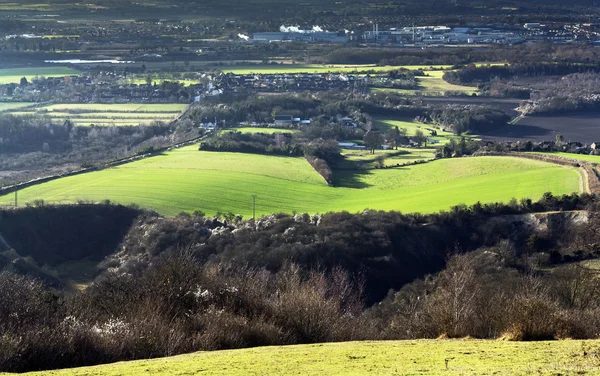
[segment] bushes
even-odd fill
[[[495,249],[491,248],[468,254],[457,255],[451,258],[446,269],[430,280],[414,282],[392,295],[369,313],[374,320],[378,320],[385,337],[391,339],[450,337],[502,338],[512,340],[545,340],[563,338],[595,338],[599,335],[598,306],[585,304],[574,306],[564,299],[565,289],[557,288],[556,282],[569,287],[569,291],[587,297],[594,296],[594,303],[600,296],[600,290],[596,290],[598,282],[585,278],[579,272],[573,273],[574,266],[562,267],[555,271],[543,273],[538,270],[533,273],[524,271],[526,259],[519,261],[515,269],[501,259]],[[584,299],[587,303],[593,300]],[[587,283],[587,288],[582,287]]]
[[[198,350],[213,350],[254,346],[351,340],[373,336],[353,324],[362,310],[361,290],[341,269],[328,273],[316,271],[309,272],[291,263],[275,274],[260,269],[232,268],[226,265],[200,266],[189,253],[168,256],[135,278],[119,275],[109,275],[85,291],[61,298],[53,295],[39,283],[29,279],[4,273],[0,275],[3,299],[0,303],[0,328],[3,333],[0,342],[0,371],[22,371],[79,366],[124,360],[165,356]]]
[[[302,155],[302,150],[301,146],[292,141],[292,136],[287,133],[278,133],[270,135],[261,133],[251,134],[246,134],[235,132],[223,132],[204,141],[200,145],[200,150],[211,151],[240,152],[245,153],[268,154],[291,156],[297,156]]]

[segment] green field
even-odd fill
[[[0,69],[0,84],[19,83],[22,77],[25,77],[29,80],[36,76],[53,77],[60,77],[74,75],[79,75],[80,72],[74,69],[65,67],[38,67],[34,68],[16,68]]]
[[[427,76],[420,76],[414,77],[419,86],[416,90],[402,89],[374,88],[373,91],[378,92],[393,92],[405,95],[413,95],[434,96],[443,95],[448,92],[455,92],[467,95],[471,95],[478,92],[478,87],[454,85],[443,80],[444,71],[437,70],[435,71],[426,71]]]
[[[192,375],[496,375],[547,375],[600,374],[600,362],[595,357],[600,341],[566,340],[562,341],[518,342],[487,340],[414,340],[410,341],[372,341],[269,347],[196,353],[165,358],[125,362],[99,366],[26,374],[29,375],[84,376]]]
[[[136,126],[142,123],[149,123],[153,121],[157,121],[170,122],[185,109],[187,105],[183,104],[142,104],[131,103],[127,104],[58,104],[32,108],[25,111],[15,108],[8,110],[12,115],[36,115],[47,116],[59,122],[69,119],[78,126],[88,126],[92,125],[101,126]]]
[[[290,74],[295,73],[361,73],[370,71],[381,72],[386,72],[403,68],[413,70],[430,70],[431,68],[438,69],[447,69],[452,66],[446,65],[438,65],[434,66],[418,65],[394,66],[360,65],[334,65],[330,64],[324,65],[304,65],[282,64],[274,65],[250,65],[248,66],[238,65],[215,67],[225,73],[244,74],[282,74],[286,73]]]
[[[412,162],[431,159],[434,155],[435,149],[415,148],[400,148],[396,150],[375,150],[374,155],[368,150],[362,150],[342,149],[341,153],[345,160],[338,164],[335,168],[355,168],[359,166],[362,168],[375,168],[379,166],[377,160],[380,156],[384,157],[383,165],[389,167],[400,165],[404,165]]]
[[[27,102],[0,102],[0,112],[6,111],[19,109],[24,107],[33,105],[33,103]]]
[[[581,154],[570,153],[556,152],[537,152],[536,154],[548,155],[552,155],[561,157],[566,158],[595,163],[599,163],[600,165],[600,156]]]
[[[373,125],[384,134],[389,130],[397,126],[400,129],[404,128],[407,132],[407,136],[414,136],[418,130],[421,130],[428,139],[437,141],[437,145],[444,145],[452,139],[460,139],[460,137],[451,132],[443,131],[434,127],[433,125],[420,123],[412,120],[401,120],[379,119],[373,119]],[[436,130],[438,136],[430,136],[432,130]]]
[[[253,133],[275,134],[276,133],[295,133],[300,132],[296,129],[278,128],[271,128],[251,127],[242,127],[238,128],[234,128],[226,130],[228,131],[234,131],[244,133],[244,134]]]
[[[346,210],[356,212],[368,208],[409,212],[435,212],[462,203],[509,201],[513,197],[538,199],[545,192],[563,194],[579,191],[579,175],[578,170],[538,161],[508,157],[490,157],[447,159],[407,167],[361,171],[355,170],[339,170],[334,173],[335,188],[330,186],[301,158],[269,156],[235,153],[201,152],[193,145],[150,158],[109,169],[65,178],[19,190],[19,203],[25,203],[40,199],[50,202],[74,202],[78,200],[100,201],[106,199],[126,204],[133,203],[156,210],[165,215],[174,215],[182,211],[201,210],[211,215],[219,211],[241,214],[247,217],[252,213],[252,195],[257,194],[256,210],[258,214],[278,212],[305,212],[309,213]],[[11,205],[14,195],[0,196],[0,204]]]
[[[184,104],[149,104],[127,103],[125,104],[58,104],[46,106],[41,108],[50,111],[75,111],[98,112],[135,112],[139,113],[150,112],[160,112],[179,113],[188,105]]]

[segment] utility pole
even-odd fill
[[[256,210],[256,196],[257,198],[256,194],[254,194],[252,195],[253,199],[253,222],[255,222]]]
[[[14,200],[15,204],[14,203],[15,207],[18,207],[18,191],[15,191],[15,196]]]

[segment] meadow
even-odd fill
[[[222,66],[214,67],[225,73],[242,74],[271,74],[314,73],[356,73],[377,72],[382,73],[403,68],[413,70],[448,69],[452,67],[448,65],[438,65],[434,66],[418,65],[392,66],[364,65],[335,65],[329,64],[325,65],[311,64],[304,65],[296,64],[268,64],[266,65],[250,65],[246,66],[242,65]]]
[[[54,120],[61,122],[67,119],[71,120],[75,124],[81,126],[88,126],[92,125],[101,126],[136,126],[142,123],[149,123],[153,121],[157,121],[170,122],[186,108],[186,104],[143,104],[130,103],[126,104],[57,104],[33,108],[25,110],[21,110],[17,107],[9,110],[12,115],[40,115],[47,116]]]
[[[298,158],[247,154],[197,151],[197,144],[153,157],[108,169],[65,178],[29,187],[18,192],[20,204],[42,199],[48,202],[63,203],[85,200],[97,202],[107,199],[124,204],[134,204],[155,210],[165,215],[175,215],[183,211],[201,210],[210,215],[220,212],[231,212],[248,217],[252,215],[252,195],[257,195],[256,214],[305,212],[310,213],[345,210],[356,213],[367,208],[408,212],[435,212],[462,203],[509,201],[513,197],[539,199],[544,192],[563,194],[579,191],[580,177],[576,169],[558,166],[538,161],[508,157],[487,157],[438,160],[430,163],[396,168],[368,170],[334,170],[334,186],[328,186],[304,159]],[[13,194],[0,197],[0,204],[11,205]]]
[[[378,158],[384,157],[382,164],[387,167],[391,167],[399,165],[403,165],[418,161],[428,160],[434,157],[435,149],[419,148],[397,148],[399,149],[377,150],[373,154],[368,150],[362,150],[342,149],[341,154],[345,159],[334,167],[342,169],[351,169],[356,167],[373,169],[379,167]]]
[[[539,152],[535,154],[550,155],[552,155],[576,160],[600,164],[600,156],[583,154],[568,153],[560,152]]]
[[[384,134],[390,130],[396,127],[400,129],[406,129],[406,136],[414,136],[418,130],[422,131],[429,141],[429,142],[433,141],[437,145],[444,145],[452,139],[460,139],[461,137],[451,132],[444,131],[436,128],[429,124],[425,124],[410,120],[373,119],[373,125]],[[437,136],[430,136],[433,129],[437,132]],[[465,136],[469,138],[474,136]]]
[[[463,95],[471,95],[477,93],[478,89],[477,87],[454,85],[443,80],[444,70],[434,70],[432,71],[427,71],[425,76],[419,76],[415,77],[419,88],[413,90],[409,89],[400,89],[378,88],[371,89],[375,92],[394,92],[399,94],[408,95],[439,96],[450,92],[455,93],[459,93]]]
[[[0,112],[14,110],[25,107],[34,105],[32,104],[34,103],[22,102],[0,102]]]
[[[26,374],[29,375],[76,376],[124,376],[145,374],[150,375],[389,375],[409,374],[414,375],[523,375],[600,374],[600,363],[594,355],[600,345],[599,341],[566,340],[560,341],[517,342],[490,340],[414,340],[410,341],[374,341],[267,347],[209,352],[202,352],[165,358],[116,363],[98,366]]]
[[[60,77],[72,75],[79,75],[79,71],[71,68],[58,66],[60,67],[43,67],[21,68],[14,68],[0,69],[0,84],[19,83],[22,77],[26,77],[29,81],[37,76],[52,77]]]
[[[276,128],[253,127],[239,127],[241,128],[236,128],[225,130],[233,133],[233,131],[238,132],[245,134],[260,133],[268,134],[283,133],[298,133],[299,131],[298,129]]]

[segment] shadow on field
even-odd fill
[[[334,187],[340,187],[358,189],[362,189],[370,187],[371,185],[361,180],[361,176],[369,175],[371,171],[367,170],[360,170],[356,169],[350,170],[341,170],[333,169],[333,175],[332,182]]]
[[[480,134],[487,139],[541,139],[541,140],[554,138],[548,138],[553,132],[545,128],[539,126],[522,124],[516,124],[514,125],[510,125],[490,132],[482,133]]]

